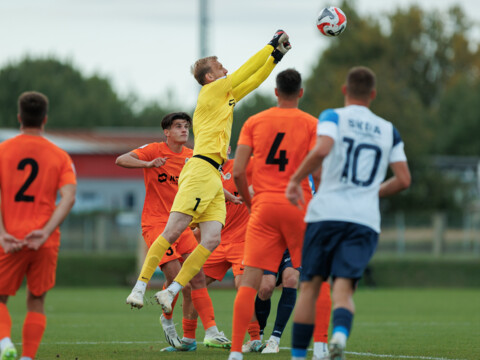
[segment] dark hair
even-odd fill
[[[44,94],[37,92],[33,91],[29,91],[21,94],[18,99],[18,112],[21,120],[21,124],[25,127],[30,127],[41,128],[43,121],[47,114],[48,110],[48,98]]]
[[[174,113],[167,114],[162,120],[161,125],[163,130],[168,129],[172,126],[173,122],[178,119],[185,120],[186,120],[191,128],[192,124],[192,119],[187,113],[183,112],[172,112]]]
[[[369,97],[371,93],[375,88],[376,84],[376,77],[374,73],[371,69],[361,66],[353,67],[349,72],[347,76],[346,83],[346,91],[349,96],[360,99],[365,99]]]
[[[197,60],[191,68],[191,72],[199,84],[203,86],[206,83],[205,78],[206,74],[210,72],[211,70],[211,61],[214,61],[218,59],[217,56],[210,56]]]
[[[297,70],[293,69],[286,69],[278,74],[276,78],[276,86],[277,90],[282,96],[287,97],[296,97],[299,93],[301,89],[302,84],[302,80],[301,75]]]

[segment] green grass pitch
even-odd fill
[[[347,349],[347,360],[389,359],[464,360],[480,360],[480,289],[360,289],[355,296],[357,311]],[[54,288],[46,298],[47,328],[36,359],[168,359],[228,359],[227,350],[206,348],[200,343],[196,352],[188,353],[160,353],[160,349],[167,346],[158,319],[160,313],[159,306],[152,303],[139,310],[132,310],[123,302],[131,289],[125,288]],[[218,327],[230,338],[232,311],[235,291],[216,289],[210,291],[214,305]],[[25,291],[21,290],[8,304],[13,323],[12,334],[14,343],[21,349],[21,329],[25,313]],[[273,358],[278,359],[290,359],[291,327],[290,321],[282,338],[280,354],[274,355],[246,354],[245,359]],[[276,303],[281,291],[275,291],[271,315],[265,332],[269,336],[274,322]],[[181,333],[181,309],[178,305],[175,311],[177,330]],[[202,342],[204,333],[201,325],[197,332],[197,341]],[[155,291],[149,290],[146,298],[151,298]]]

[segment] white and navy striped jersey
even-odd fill
[[[366,106],[351,105],[343,108],[325,110],[320,115],[316,134],[328,136],[334,140],[334,144],[330,152],[323,162],[321,183],[317,192],[309,205],[305,220],[307,222],[328,221],[344,221],[356,223],[367,226],[380,233],[379,188],[384,179],[390,163],[406,161],[403,142],[396,128],[389,122],[372,113]]]

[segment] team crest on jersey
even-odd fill
[[[232,176],[230,172],[225,174],[222,173],[222,176],[224,180],[230,180]]]
[[[234,107],[236,103],[235,100],[236,99],[230,99],[229,102],[229,106],[233,106]]]

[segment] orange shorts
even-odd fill
[[[18,252],[11,254],[6,254],[2,251],[0,254],[0,295],[5,295],[14,296],[20,287],[25,276],[27,277],[27,286],[30,292],[35,296],[39,296],[45,293],[53,287],[55,282],[57,263],[59,248],[55,246],[53,247],[42,247],[36,251],[29,249],[25,247]]]
[[[293,267],[297,268],[301,266],[301,257],[304,233],[306,228],[304,217],[305,212],[285,201],[285,203],[271,203],[267,201],[255,202],[253,202],[245,239],[244,261],[244,265],[271,271],[277,273],[285,249],[288,248],[290,253]]]
[[[159,264],[160,267],[164,264],[177,259],[183,262],[182,254],[183,255],[192,253],[198,244],[193,232],[190,228],[187,228],[180,236],[175,243],[171,245],[162,258]],[[167,224],[161,224],[163,225],[148,227],[143,227],[142,232],[143,237],[149,249],[156,239],[163,231],[166,225]]]
[[[242,263],[244,251],[244,242],[234,242],[225,244],[221,243],[212,253],[204,265],[203,268],[205,275],[210,277],[218,281],[222,281],[228,269],[232,268],[234,276],[242,275],[244,271],[244,267]]]

